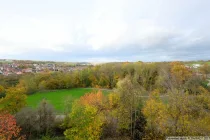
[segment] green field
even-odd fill
[[[192,61],[190,62],[184,62],[184,64],[191,66],[194,64],[200,64],[201,65],[206,64],[210,65],[210,62],[208,61]]]
[[[54,106],[55,109],[62,112],[64,111],[65,101],[66,99],[70,98],[74,100],[79,98],[85,94],[86,93],[88,93],[92,91],[96,91],[96,89],[80,88],[73,88],[75,89],[65,90],[59,90],[51,91],[39,92],[32,95],[28,96],[27,101],[28,106],[33,107],[33,108],[37,107],[42,100],[45,99]],[[105,94],[107,94],[110,92],[106,90],[103,90],[104,95]]]

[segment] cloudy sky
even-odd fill
[[[69,61],[152,61],[190,60],[205,60],[210,59],[210,0],[32,0],[0,0],[0,58],[17,59],[44,60]]]

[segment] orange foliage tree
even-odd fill
[[[101,91],[96,92],[98,93],[94,93],[94,92],[86,94],[80,98],[80,102],[85,105],[97,106],[102,105],[103,101],[103,97],[104,99],[103,94]]]
[[[21,128],[18,126],[17,126],[15,118],[11,115],[9,114],[1,113],[0,116],[0,139],[3,140],[9,140],[13,139],[22,140],[25,138],[22,136],[20,136],[20,134]]]

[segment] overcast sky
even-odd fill
[[[0,58],[17,59],[44,60],[69,61],[140,61],[160,61],[183,60],[205,60],[210,59],[210,0],[32,0],[0,0]]]

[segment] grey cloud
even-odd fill
[[[154,0],[127,0],[123,1],[119,0],[114,2],[112,0],[102,1],[88,1],[83,0],[75,1],[56,1],[44,2],[40,0],[33,2],[23,1],[24,5],[16,1],[12,2],[1,2],[0,5],[0,58],[43,60],[72,61],[106,60],[133,61],[157,61],[180,60],[187,60],[210,59],[210,35],[209,31],[210,25],[209,13],[210,13],[209,7],[210,1],[206,0],[175,0],[171,1],[165,0],[158,0],[158,2]],[[20,19],[14,18],[17,14]],[[35,19],[35,23],[29,19]],[[19,36],[22,42],[18,42]],[[99,49],[93,49],[98,47],[99,44]]]

